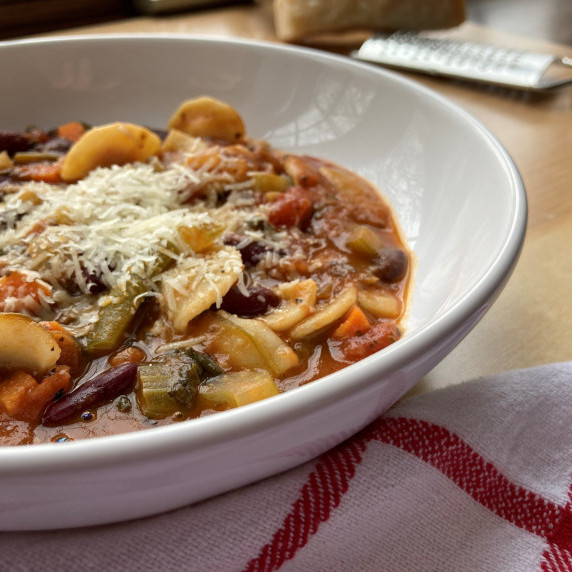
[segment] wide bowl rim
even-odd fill
[[[395,344],[351,367],[353,371],[360,369],[360,375],[351,384],[343,382],[344,370],[270,399],[216,415],[146,430],[69,442],[0,447],[0,475],[29,474],[31,470],[46,472],[128,463],[153,455],[158,457],[184,451],[195,450],[252,435],[264,428],[292,422],[320,408],[331,404],[357,391],[364,390],[387,374],[403,367],[411,360],[423,355],[434,343],[434,339],[443,339],[455,332],[464,322],[489,304],[510,276],[522,248],[527,224],[527,201],[525,188],[517,167],[505,148],[486,126],[454,102],[413,80],[391,71],[312,48],[282,44],[266,41],[191,34],[139,33],[79,34],[1,41],[0,50],[45,44],[153,41],[217,44],[290,53],[297,57],[309,57],[351,68],[367,69],[368,73],[382,77],[384,81],[395,82],[445,107],[480,134],[504,168],[510,188],[513,208],[507,234],[499,245],[497,255],[485,273],[473,284],[464,297],[429,324],[405,336]]]

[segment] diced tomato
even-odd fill
[[[301,228],[305,228],[309,222],[314,212],[314,206],[311,193],[301,187],[292,187],[279,196],[270,206],[268,218],[270,223],[275,226],[284,226],[288,227],[297,226]]]
[[[371,327],[365,334],[344,341],[341,346],[341,350],[347,360],[356,361],[368,356],[388,346],[398,340],[400,336],[399,329],[391,322],[381,322]]]
[[[68,366],[57,366],[52,374],[45,377],[38,383],[30,374],[22,370],[12,372],[0,382],[0,407],[9,416],[15,419],[32,423],[39,422],[45,408],[59,393],[68,391],[71,387],[71,378]]]
[[[26,309],[29,310],[34,308],[29,308],[30,302],[39,304],[41,293],[47,296],[51,294],[49,287],[36,280],[29,281],[26,275],[20,272],[15,271],[0,278],[0,311],[7,312],[21,312]]]

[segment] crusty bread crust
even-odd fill
[[[424,30],[449,28],[461,24],[465,19],[465,0],[274,0],[274,15],[277,37],[286,41],[299,41],[311,35],[355,28],[393,31],[398,30]]]

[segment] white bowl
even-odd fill
[[[485,313],[505,283],[517,259],[526,227],[526,196],[518,172],[500,143],[472,117],[436,94],[397,75],[339,57],[303,49],[268,44],[185,37],[109,36],[21,41],[0,44],[0,76],[2,80],[0,128],[20,129],[32,123],[47,127],[78,118],[93,123],[126,120],[157,127],[165,125],[171,113],[183,99],[207,93],[229,102],[243,114],[250,136],[269,139],[277,147],[326,158],[357,171],[377,185],[394,205],[406,236],[419,261],[406,335],[392,346],[340,372],[271,399],[209,417],[142,432],[68,443],[0,448],[0,530],[61,528],[106,523],[149,515],[180,507],[274,474],[304,462],[351,436],[392,405],[461,340]]]

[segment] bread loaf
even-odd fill
[[[356,28],[393,31],[398,30],[421,30],[442,29],[457,26],[465,20],[465,0],[274,0],[273,4],[275,25],[278,38],[285,41],[298,41],[312,35]]]

